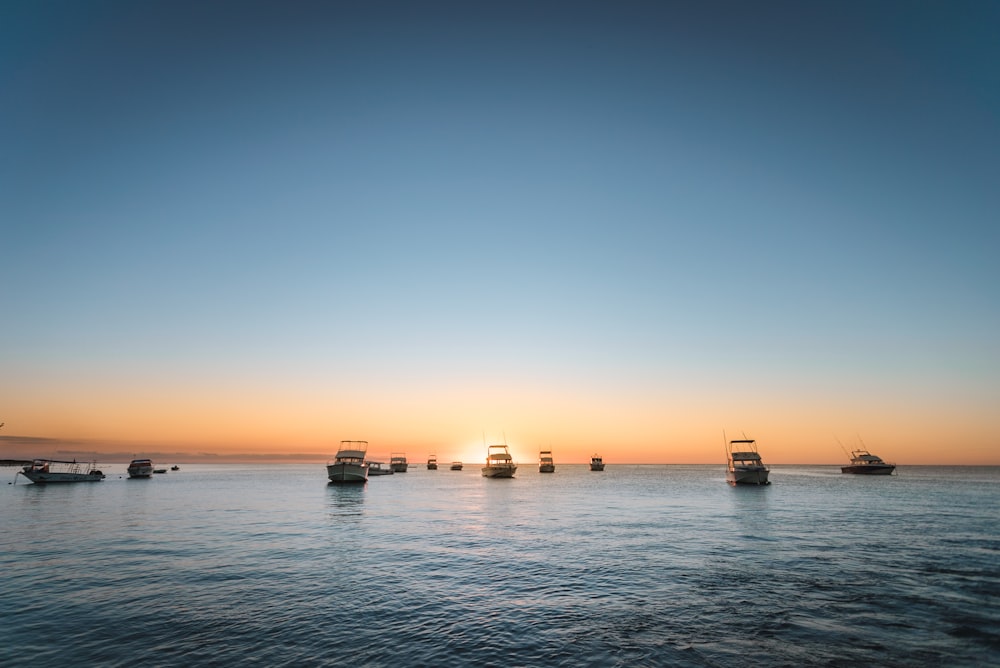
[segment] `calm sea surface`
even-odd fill
[[[42,486],[19,482],[0,487],[2,593],[0,597],[0,665],[304,666],[353,664],[376,666],[700,666],[765,665],[1000,666],[1000,468],[900,467],[895,477],[846,476],[835,467],[773,466],[769,488],[730,488],[721,466],[614,466],[599,474],[583,466],[557,465],[556,474],[538,474],[536,465],[522,465],[515,480],[483,479],[476,464],[461,472],[415,468],[359,486],[328,486],[323,465],[182,465],[182,470],[144,480],[127,480],[123,465],[102,465],[109,478],[100,483]],[[2,468],[8,484],[17,469]]]

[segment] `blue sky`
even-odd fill
[[[584,433],[593,406],[642,396],[624,415],[650,447],[669,451],[669,437],[647,433],[661,404],[717,405],[702,428],[711,441],[730,418],[792,443],[859,429],[897,436],[908,429],[946,433],[961,421],[981,460],[1000,393],[998,227],[1000,157],[1000,7],[991,3],[395,3],[30,3],[5,3],[0,10],[0,201],[3,235],[0,419],[16,434],[72,436],[52,412],[93,411],[86,435],[113,437],[114,403],[141,387],[259,388],[261,407],[284,388],[335,400],[347,383],[360,388],[355,400],[389,417],[408,394],[440,398],[437,425],[447,424],[451,396],[485,387],[473,421],[538,434]],[[379,433],[379,424],[318,411],[301,416],[337,440],[351,427]],[[525,414],[548,403],[563,417],[546,428]],[[805,413],[822,421],[821,435],[789,433]],[[104,398],[104,408],[61,396],[67,386]],[[744,392],[769,398],[744,414]],[[429,440],[457,437],[438,425]]]

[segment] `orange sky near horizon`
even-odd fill
[[[584,463],[597,451],[610,463],[699,464],[723,462],[723,430],[729,438],[754,437],[766,462],[774,464],[840,464],[846,459],[840,443],[849,450],[861,439],[874,453],[900,464],[1000,465],[1000,453],[975,415],[977,407],[955,403],[933,412],[913,410],[903,401],[834,401],[832,397],[791,396],[762,392],[749,399],[720,395],[717,402],[706,402],[704,392],[693,394],[646,388],[606,393],[562,386],[524,391],[505,387],[437,389],[401,388],[383,391],[373,388],[352,392],[274,385],[206,384],[187,390],[180,386],[119,383],[102,388],[65,385],[0,392],[6,423],[0,437],[29,437],[101,444],[100,451],[157,451],[249,456],[315,453],[318,459],[332,455],[341,439],[368,439],[372,456],[388,458],[389,452],[402,451],[418,463],[434,452],[441,461],[477,462],[485,458],[485,443],[507,442],[519,463],[534,462],[540,449],[552,449],[558,462]],[[19,449],[19,456],[36,456]]]

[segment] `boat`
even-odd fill
[[[859,449],[851,451],[851,461],[850,465],[841,467],[842,473],[847,474],[884,475],[891,475],[896,467],[895,464],[887,463],[878,456],[872,454],[865,449]]]
[[[486,465],[481,468],[483,477],[494,478],[513,478],[517,468],[510,455],[506,444],[495,444],[488,446],[488,452],[486,460]]]
[[[391,453],[390,460],[390,467],[393,472],[404,473],[407,471],[408,465],[405,453]]]
[[[368,480],[369,466],[364,460],[368,445],[368,441],[361,441],[343,440],[333,460],[328,462],[326,467],[329,480],[335,483],[364,483]]]
[[[153,472],[153,464],[151,460],[147,458],[143,458],[139,459],[133,459],[127,467],[127,472],[130,478],[149,478]]]
[[[428,458],[427,465],[427,470],[438,470],[438,465],[436,455],[432,455]]]
[[[180,469],[178,465],[174,465],[170,467],[171,472],[172,471],[179,471]]]
[[[754,439],[743,439],[727,441],[727,470],[726,474],[727,482],[732,485],[770,485],[768,478],[769,470],[763,463]]]
[[[34,483],[41,484],[75,482],[95,482],[103,480],[106,476],[96,468],[96,462],[83,462],[46,459],[34,459],[31,463],[23,466],[22,470],[15,474],[15,479],[18,474],[22,475]]]
[[[391,467],[387,466],[382,462],[368,461],[368,473],[369,477],[373,476],[392,475],[394,472]]]
[[[453,461],[450,466],[450,470],[455,471],[461,471],[463,468],[463,463],[459,461]]]
[[[554,463],[551,451],[546,450],[540,452],[539,461],[539,473],[552,473],[555,469]]]
[[[591,459],[590,466],[590,471],[604,471],[605,465],[601,456],[597,454],[594,454]]]

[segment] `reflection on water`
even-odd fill
[[[352,516],[359,517],[363,515],[363,506],[365,498],[367,483],[361,484],[341,484],[330,482],[327,485],[330,513],[331,517],[343,518]]]
[[[478,470],[444,475],[419,468],[356,485],[328,485],[322,466],[195,466],[136,485],[117,480],[60,487],[0,487],[0,522],[5,528],[0,567],[6,575],[0,616],[5,622],[0,665],[62,665],[69,654],[75,665],[243,665],[320,665],[345,661],[374,666],[447,665],[522,666],[921,665],[995,665],[1000,641],[1000,581],[996,567],[1000,546],[995,509],[1000,503],[1000,469],[905,469],[894,479],[868,480],[839,475],[837,467],[774,467],[770,487],[730,487],[721,466],[610,466],[600,474],[583,465],[561,465],[549,476],[527,468],[511,481],[481,478]]]

